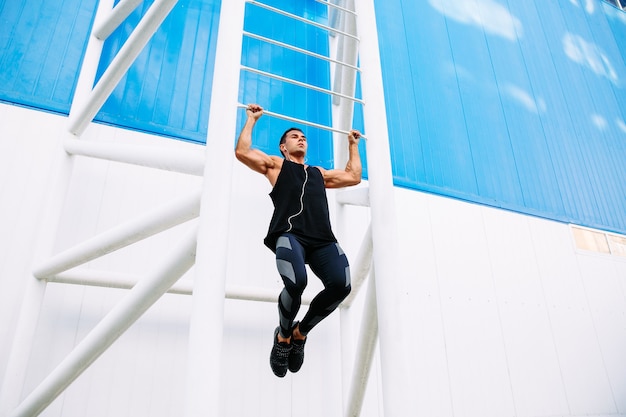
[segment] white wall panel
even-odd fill
[[[570,411],[574,415],[598,412],[603,413],[616,413],[615,402],[611,393],[611,389],[604,365],[598,339],[593,322],[569,231],[566,225],[532,219],[530,223],[533,234],[533,240],[550,317],[553,335]]]
[[[414,315],[406,319],[411,343],[415,353],[413,363],[407,364],[412,369],[417,385],[415,391],[420,409],[416,411],[416,415],[452,416],[453,412],[446,341],[443,324],[441,296],[430,215],[429,199],[427,195],[402,189],[397,189],[398,202],[396,206],[398,211],[399,245],[401,265],[398,270],[405,275]]]
[[[443,327],[445,333],[454,416],[471,416],[475,415],[494,416],[514,414],[514,406],[506,363],[506,355],[494,289],[492,274],[489,262],[483,219],[480,206],[474,205],[467,206],[457,201],[442,199],[432,199],[430,206],[430,212],[433,230],[433,243],[436,253],[438,276],[440,283]]]
[[[625,358],[626,346],[626,298],[623,291],[624,275],[619,275],[619,267],[625,265],[625,261],[617,260],[607,263],[607,256],[586,254],[578,254],[577,259],[579,264],[594,327],[601,351],[601,357],[615,403],[616,411],[626,413],[626,362]]]
[[[60,130],[63,125],[63,119],[46,113],[40,113],[35,119],[32,111],[22,108],[0,104],[0,192],[3,200],[0,206],[0,282],[2,286],[0,293],[0,341],[0,378],[4,377],[6,362],[11,344],[7,342],[12,340],[24,288],[23,283],[32,266],[32,258],[35,247],[34,240],[39,230],[40,224],[39,220],[45,208],[42,203],[48,187],[55,155],[59,152]]]
[[[551,333],[550,320],[543,293],[538,266],[533,249],[531,231],[526,218],[510,212],[484,209],[484,218],[499,315],[506,349],[507,365],[516,411],[520,416],[551,415],[567,414],[568,410],[555,348]]]

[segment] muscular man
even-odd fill
[[[303,364],[306,337],[313,327],[335,310],[351,289],[348,260],[338,243],[331,229],[325,188],[336,188],[360,184],[362,171],[358,147],[360,133],[356,130],[351,130],[348,136],[349,144],[349,159],[345,168],[328,170],[306,165],[307,139],[299,128],[290,128],[281,137],[279,147],[282,157],[270,155],[252,147],[252,131],[257,121],[263,114],[263,108],[253,103],[246,109],[247,119],[238,139],[236,150],[237,159],[253,170],[262,174],[268,179],[273,188],[270,195],[274,205],[274,211],[264,244],[275,253],[277,267],[285,286],[278,298],[279,325],[275,330],[270,359],[270,365],[275,375],[283,378],[288,371],[297,372]],[[324,288],[312,301],[307,312],[300,322],[293,322],[300,308],[302,294],[307,284],[305,264],[309,264],[310,268],[322,281]]]

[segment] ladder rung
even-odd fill
[[[336,4],[334,4],[328,1],[320,0],[316,0],[316,1],[325,5],[332,8],[348,13],[355,15],[356,15],[356,12],[343,7]]]
[[[276,118],[303,124],[309,126],[324,130],[330,131],[347,135],[351,132],[343,130],[324,125],[311,122],[305,120],[292,117],[269,111],[264,109],[263,112],[266,115]],[[248,106],[243,104],[238,104],[239,108],[247,109]],[[364,140],[368,138],[362,135],[359,137]]]
[[[289,83],[300,86],[305,88],[335,96],[341,97],[358,103],[363,105],[364,103],[362,100],[343,94],[309,84],[298,81],[263,71],[245,66],[241,66],[241,69],[250,72]]]
[[[305,49],[299,48],[292,45],[280,42],[273,39],[264,37],[259,35],[244,31],[243,34],[245,36],[256,39],[288,49],[314,57],[323,60],[348,67],[357,71],[361,71],[358,67],[326,56],[309,51]]]
[[[284,11],[280,9],[276,8],[255,0],[246,0],[248,3],[264,8],[273,12],[277,13],[305,23],[328,31],[348,37],[352,38],[358,41],[359,39],[358,37],[352,34],[342,31],[333,28],[307,19]]]

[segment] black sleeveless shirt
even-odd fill
[[[294,234],[308,245],[323,245],[337,241],[331,229],[326,191],[322,174],[318,168],[309,166],[305,169],[303,165],[292,162],[285,159],[276,182],[270,194],[274,207],[274,212],[269,227],[268,233],[264,241],[266,246],[275,252],[277,239],[282,234],[288,232]]]

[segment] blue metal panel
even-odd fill
[[[609,122],[613,125],[616,118],[623,119],[615,105],[614,94],[623,95],[609,68],[619,64],[618,72],[624,72],[623,62],[618,54],[607,55],[606,46],[615,41],[611,38],[594,39],[589,30],[589,22],[599,22],[604,19],[601,13],[590,14],[586,11],[569,3],[560,4],[537,2],[537,10],[547,37],[563,98],[554,112],[549,114],[550,118],[562,117],[559,129],[568,136],[557,135],[547,138],[554,148],[553,159],[562,169],[557,172],[562,190],[562,197],[565,203],[565,213],[559,213],[567,220],[591,226],[623,229],[626,225],[624,217],[626,194],[618,173],[607,165],[606,158],[612,159],[605,143],[616,144],[624,140],[624,133],[611,128]],[[626,154],[617,155],[623,165]]]
[[[626,26],[623,12],[601,1],[591,10],[568,0],[540,1],[470,1],[457,5],[441,1],[384,0],[376,3],[395,180],[397,184],[521,212],[626,233],[626,83],[621,75],[626,73]],[[103,122],[201,142],[206,134],[219,0],[181,0],[96,118]],[[61,3],[26,0],[0,0],[0,99],[67,113],[96,0],[65,0]],[[330,125],[331,97],[243,71],[241,81],[240,102],[258,102],[271,111]],[[329,63],[246,38],[242,59],[243,64],[323,87],[330,88]],[[327,32],[277,15],[249,4],[246,30],[325,54],[329,53]],[[254,140],[261,149],[276,154],[278,136],[293,123],[266,117],[260,121]],[[304,126],[310,142],[310,164],[332,166],[331,134]],[[314,1],[267,0],[269,4],[326,24],[326,7]],[[123,43],[151,2],[147,2],[120,27],[104,48],[101,70]],[[357,106],[355,122],[358,128],[362,113]]]
[[[551,162],[551,156],[542,124],[541,115],[545,113],[545,101],[541,87],[535,85],[532,81],[536,75],[541,75],[541,79],[546,79],[545,61],[533,60],[528,66],[525,60],[532,48],[543,43],[543,32],[536,30],[528,34],[522,25],[509,33],[513,38],[498,36],[489,36],[487,40],[492,64],[496,75],[497,93],[502,104],[507,129],[501,133],[508,135],[507,142],[511,145],[513,160],[503,161],[503,165],[510,166],[515,188],[519,187],[521,195],[510,201],[510,207],[532,207],[537,210],[558,212],[563,209],[557,182]],[[524,2],[514,2],[509,9],[514,17],[533,12],[532,3]],[[495,164],[493,168],[500,169],[500,164]],[[498,199],[509,200],[505,195]],[[541,188],[535,185],[542,184]]]
[[[495,43],[502,40],[484,30],[447,18],[448,36],[452,50],[453,59],[470,149],[467,157],[473,160],[474,172],[467,172],[476,179],[477,193],[484,198],[496,200],[503,199],[513,204],[521,204],[521,193],[510,141],[495,77],[493,64],[487,40]],[[512,167],[503,171],[502,166]]]
[[[203,143],[206,136],[217,30],[219,0],[180,0],[98,115],[97,120],[107,123]],[[330,96],[243,71],[241,81],[240,103],[257,102],[272,111],[322,124],[330,124]],[[244,38],[242,61],[244,65],[329,89],[330,81],[329,63],[256,40]],[[246,30],[322,54],[328,54],[328,34],[324,31],[248,3],[246,9]],[[151,4],[147,3],[133,13],[106,43],[99,72],[101,74]],[[262,119],[255,131],[255,145],[267,152],[277,153],[277,140],[285,129],[294,124],[267,117]],[[304,128],[309,140],[309,163],[327,166],[332,165],[332,149],[331,136],[328,132]],[[264,3],[326,24],[326,8],[317,1],[294,2],[273,0]]]
[[[206,138],[217,29],[220,0],[180,0],[97,115],[96,120],[111,124],[203,143]],[[145,2],[122,24],[106,42],[98,73],[99,78],[152,2]]]
[[[324,125],[331,125],[331,97],[327,94],[310,90],[285,82],[248,72],[242,70],[240,86],[240,103],[256,103],[273,112]],[[255,39],[245,38],[242,56],[243,65],[326,89],[330,89],[330,66],[328,62]],[[252,4],[246,4],[245,31],[269,38],[323,55],[329,55],[328,31],[324,30],[273,12]],[[332,167],[332,136],[330,132],[275,118],[263,117],[255,129],[253,140],[256,147],[270,154],[278,155],[278,141],[283,132],[288,128],[293,126],[301,128],[306,134],[309,146],[308,157],[308,164]],[[327,9],[323,4],[313,1],[265,0],[264,3],[296,15],[327,25]],[[239,125],[243,124],[244,111],[240,110]]]
[[[45,2],[33,0],[0,0],[0,100],[6,101],[54,112],[68,113],[80,65],[83,55],[97,2],[96,0],[70,0]]]
[[[623,12],[598,1],[592,11],[571,1],[470,1],[459,4],[433,0],[418,2],[407,0],[376,1],[395,180],[397,184],[544,217],[622,232],[626,232],[626,187],[624,179],[626,160],[626,83],[620,80],[620,75],[626,73],[623,43],[626,32]]]
[[[420,8],[390,1],[377,9],[378,22],[396,23],[381,26],[386,31],[380,38],[388,110],[392,142],[392,155],[396,180],[403,185],[418,184],[436,188],[466,190],[473,194],[478,190],[474,175],[466,175],[474,170],[474,162],[471,157],[470,144],[464,119],[457,76],[454,68],[452,51],[448,41],[446,23],[442,16],[429,8]],[[435,32],[446,36],[432,36]],[[398,24],[399,17],[403,21]]]

